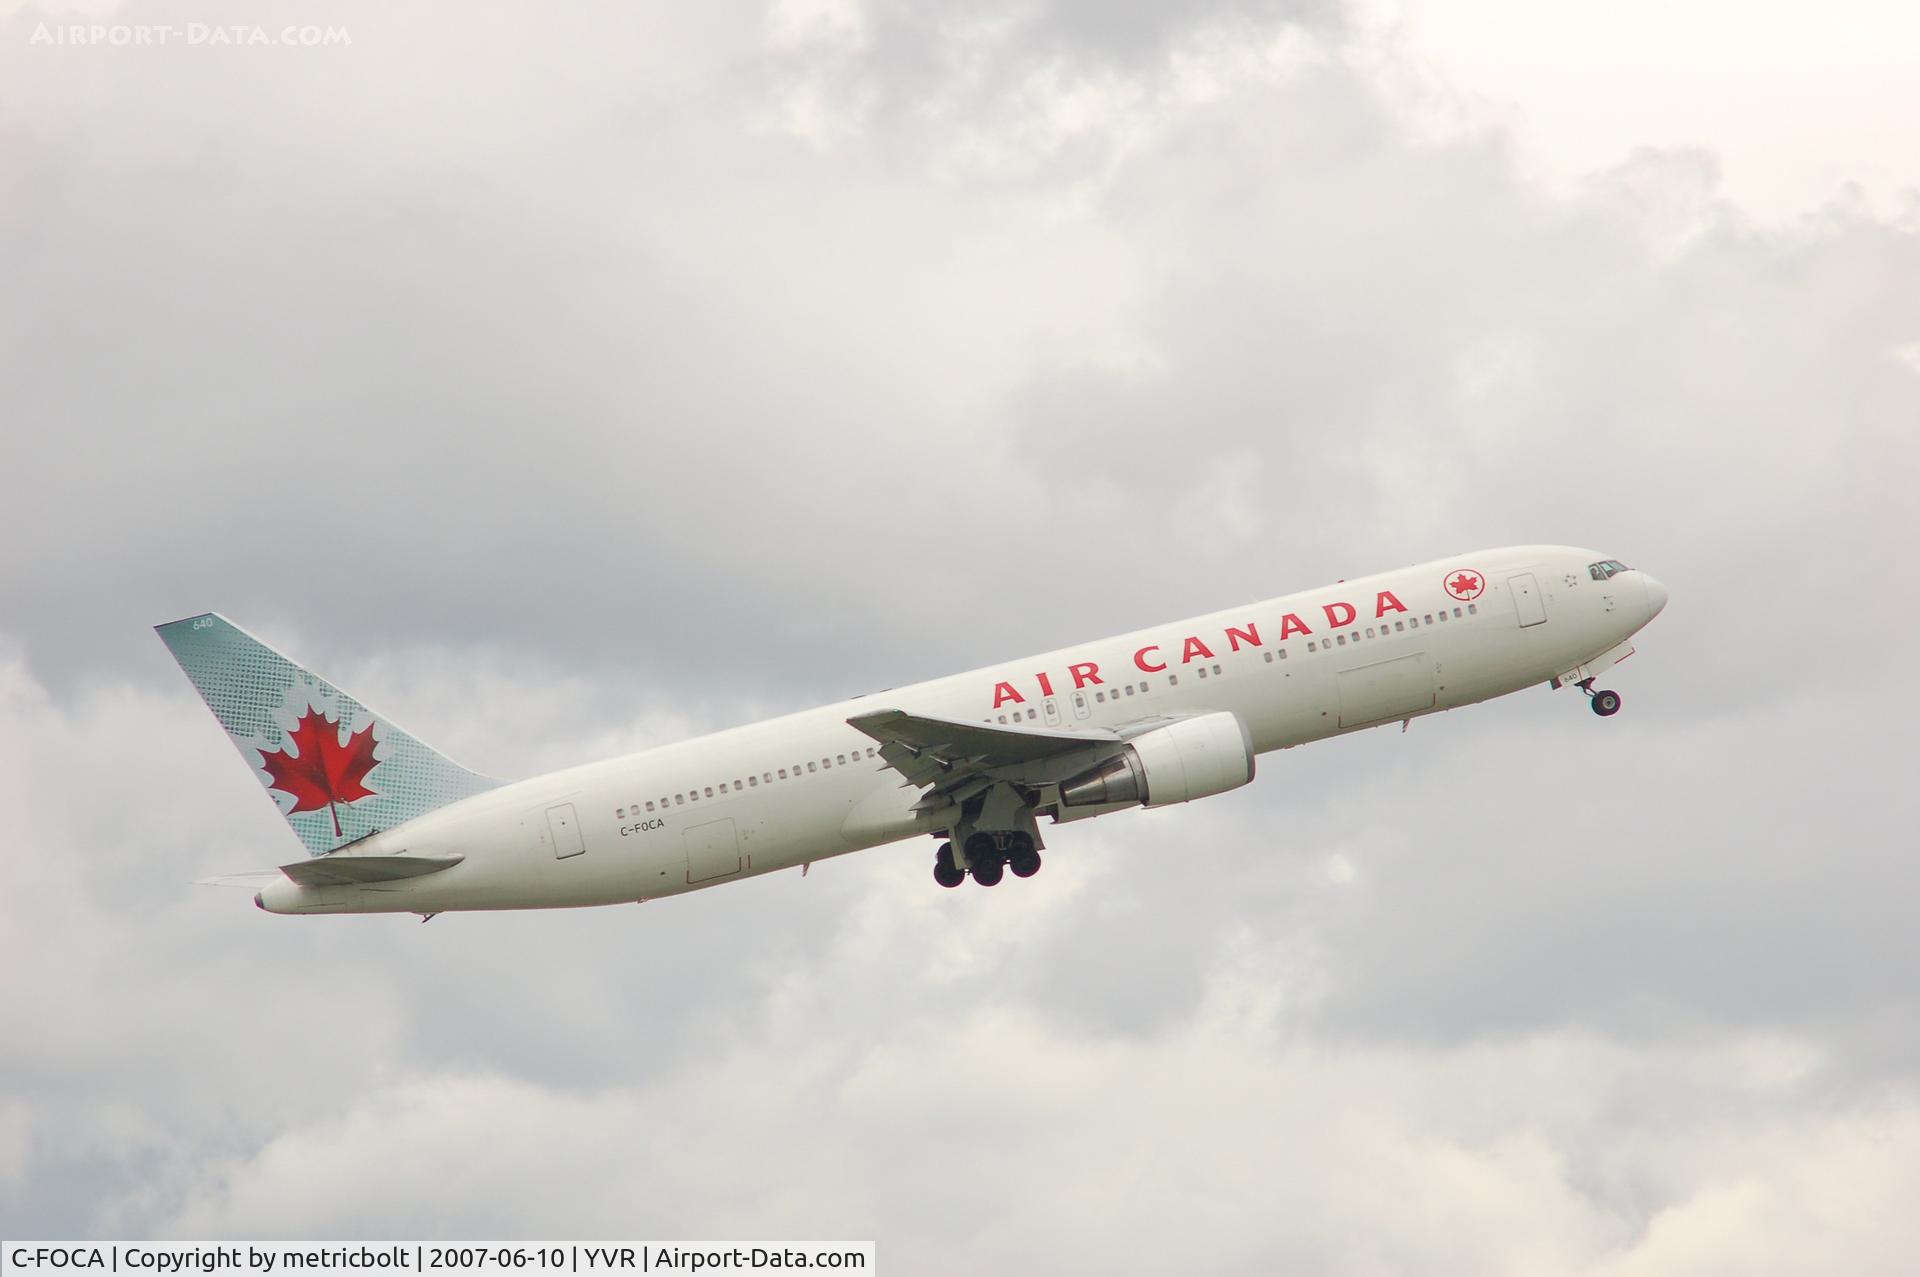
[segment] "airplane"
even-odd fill
[[[1040,826],[1207,798],[1251,783],[1257,755],[1459,708],[1542,684],[1580,689],[1601,718],[1617,714],[1622,699],[1595,679],[1634,652],[1631,639],[1665,607],[1669,593],[1652,575],[1597,553],[1558,545],[1482,550],[1083,644],[511,783],[473,773],[214,612],[159,625],[156,630],[310,854],[282,867],[253,900],[272,914],[413,913],[578,907],[657,900],[911,838],[934,839],[933,876],[942,888],[1034,875],[1045,847]]]

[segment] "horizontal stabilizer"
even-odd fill
[[[257,891],[279,880],[281,876],[276,870],[259,870],[211,876],[194,880],[194,885],[246,888]]]
[[[324,856],[281,866],[279,871],[296,884],[311,887],[386,882],[422,876],[449,868],[465,859],[460,854],[439,857],[396,855],[384,856],[364,855]]]

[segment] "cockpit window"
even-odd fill
[[[1621,572],[1629,570],[1627,565],[1615,560],[1604,560],[1589,565],[1589,572],[1592,579],[1604,581]]]

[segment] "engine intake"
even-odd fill
[[[1248,784],[1254,777],[1254,755],[1247,727],[1237,714],[1223,711],[1180,720],[1137,736],[1123,746],[1121,753],[1092,769],[1062,783],[1059,795],[1064,806],[1088,806],[1138,802],[1152,808],[1210,796]]]

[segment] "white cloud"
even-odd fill
[[[656,1084],[574,1092],[490,1075],[394,1081],[302,1119],[254,1152],[206,1167],[159,1231],[181,1236],[499,1232],[517,1218],[578,1235],[680,1227],[702,1235],[848,1235],[875,1218],[906,1222],[885,1248],[906,1271],[949,1271],[1018,1263],[1058,1271],[1155,1272],[1179,1263],[1210,1272],[1269,1266],[1419,1272],[1442,1256],[1459,1270],[1634,1274],[1694,1272],[1704,1257],[1744,1272],[1800,1272],[1808,1265],[1889,1272],[1911,1236],[1898,1205],[1913,1189],[1920,1111],[1912,1102],[1833,1114],[1797,1101],[1792,1086],[1750,1066],[1797,1044],[1734,1041],[1648,1055],[1570,1033],[1460,1051],[1412,1052],[1267,1046],[1200,1025],[1143,1046],[1070,1038],[1025,1015],[978,1010],[872,1046],[758,1038]],[[1145,1218],[1179,1223],[1142,1233],[1128,1224]]]
[[[1920,189],[1920,97],[1907,54],[1920,40],[1920,25],[1909,7],[1868,0],[1839,3],[1698,3],[1679,8],[1640,0],[1581,11],[1496,0],[1435,7],[1371,0],[1365,4],[1373,34],[1391,41],[1403,59],[1426,72],[1406,79],[1424,90],[1407,97],[1420,116],[1497,122],[1520,140],[1530,172],[1565,187],[1591,172],[1615,167],[1643,148],[1706,150],[1718,155],[1732,199],[1769,221],[1787,221],[1834,201],[1864,200],[1883,214],[1896,214]]]

